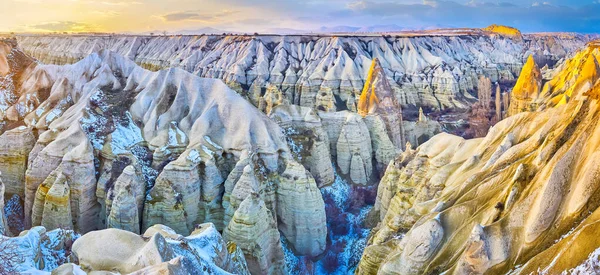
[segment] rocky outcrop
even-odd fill
[[[285,132],[287,141],[293,154],[294,158],[304,165],[310,171],[319,187],[331,184],[334,178],[332,163],[330,153],[329,137],[323,126],[321,119],[316,113],[309,108],[292,105],[281,105],[276,107],[271,111],[270,118],[274,120]]]
[[[101,49],[112,50],[134,61],[143,67],[154,70],[177,67],[202,77],[219,78],[239,93],[246,95],[256,107],[264,101],[278,102],[279,98],[289,103],[326,111],[356,110],[357,100],[364,86],[372,59],[378,58],[396,97],[404,109],[415,109],[419,106],[436,109],[468,109],[472,98],[468,93],[476,87],[477,80],[482,73],[493,81],[516,79],[526,57],[533,54],[539,61],[553,63],[584,46],[593,36],[561,34],[544,35],[532,34],[513,37],[513,32],[504,32],[509,28],[493,27],[489,32],[466,34],[448,32],[430,33],[414,36],[361,36],[347,37],[306,35],[302,36],[206,36],[95,36],[83,37],[55,36],[18,36],[19,45],[29,54],[47,64],[63,64],[74,63]],[[270,86],[276,86],[281,93],[274,93]]]
[[[353,183],[365,185],[369,183],[371,178],[373,165],[372,164],[372,145],[369,131],[362,117],[358,114],[345,111],[336,113],[321,113],[319,114],[328,133],[332,155],[336,160],[340,173],[349,176]]]
[[[28,156],[34,145],[35,145],[36,139],[30,128],[22,126],[6,131],[4,134],[0,135],[0,162],[2,165],[0,168],[0,172],[5,183],[7,197],[14,195],[18,195],[23,198],[25,194],[23,182],[25,181],[25,172],[27,168]]]
[[[224,232],[225,237],[238,245],[245,254],[249,269],[252,274],[281,274],[285,273],[285,266],[283,260],[283,252],[280,240],[280,235],[277,229],[273,216],[267,208],[265,204],[256,193],[252,193],[243,200]]]
[[[535,62],[533,56],[529,56],[526,63],[523,67],[520,76],[511,93],[509,115],[513,115],[521,112],[534,110],[538,107],[532,102],[537,99],[541,91],[542,79],[541,71]]]
[[[142,222],[144,202],[146,194],[146,188],[143,176],[138,169],[136,170],[133,165],[128,165],[123,171],[116,181],[113,188],[108,191],[106,206],[107,228],[113,228],[120,229],[139,234]]]
[[[478,83],[478,102],[474,104],[471,110],[471,114],[469,116],[469,129],[466,135],[470,137],[482,137],[486,135],[489,129],[492,125],[493,118],[492,115],[493,111],[491,107],[492,95],[492,84],[489,78],[484,77],[486,76],[481,76]]]
[[[429,119],[421,107],[419,110],[419,116],[417,122],[407,121],[403,121],[403,127],[405,134],[406,141],[415,147],[420,145],[427,141],[437,134],[442,132],[442,127],[440,123],[434,120]],[[388,162],[386,165],[390,163]]]
[[[42,227],[34,227],[29,230],[23,231],[19,236],[11,237],[0,236],[0,256],[3,260],[0,264],[0,269],[10,274],[35,274],[44,273],[39,271],[44,271],[49,272],[58,268],[62,265],[69,262],[72,253],[71,249],[73,242],[80,236],[71,230],[58,229],[49,231]]]
[[[405,143],[402,115],[402,110],[393,92],[379,60],[376,57],[373,61],[362,92],[358,102],[358,113],[364,117],[369,114],[379,114],[384,122],[388,136],[397,150],[402,150]]]
[[[600,242],[593,238],[599,219],[598,189],[600,185],[597,170],[599,144],[597,140],[599,108],[595,76],[582,70],[586,63],[593,64],[600,52],[592,45],[566,63],[535,102],[541,107],[536,111],[519,113],[499,122],[483,138],[467,140],[447,134],[438,135],[414,150],[406,150],[390,164],[380,184],[373,214],[378,217],[379,223],[373,232],[358,269],[357,274],[426,274],[433,273],[456,274],[529,274],[533,273],[556,274],[586,270],[591,273],[591,259],[595,259]],[[556,85],[565,75],[581,84],[576,87]],[[553,97],[566,94],[574,95],[560,104],[554,104]]]

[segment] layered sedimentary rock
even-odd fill
[[[313,176],[294,156],[288,145],[284,131],[275,123],[219,80],[203,79],[179,69],[150,72],[113,52],[102,50],[72,65],[38,65],[19,76],[21,81],[9,89],[1,91],[4,98],[8,98],[1,139],[6,140],[19,135],[22,149],[8,148],[20,161],[7,167],[8,179],[15,181],[13,194],[23,194],[26,227],[44,225],[49,229],[68,228],[80,233],[106,228],[118,228],[137,233],[146,231],[155,224],[165,224],[178,233],[187,235],[195,231],[198,223],[211,222],[219,230],[225,229],[234,215],[253,187],[272,215],[271,229],[281,234],[298,255],[316,257],[325,250],[327,233],[323,200]],[[318,175],[321,183],[332,182],[331,161],[320,160],[317,154],[304,163]],[[19,187],[18,176],[25,164],[27,169]],[[327,148],[330,142],[324,137],[318,148]],[[29,145],[31,137],[38,138],[34,146]],[[249,177],[255,180],[248,190]],[[317,167],[324,162],[330,167]],[[283,261],[279,254],[272,258]]]
[[[272,214],[267,208],[265,204],[255,192],[244,199],[235,213],[224,232],[224,236],[238,245],[245,254],[249,269],[252,274],[283,274],[285,269],[283,261],[283,251],[281,246],[280,237],[275,221]]]
[[[437,109],[468,109],[472,98],[468,92],[475,89],[479,76],[483,74],[493,81],[516,79],[525,58],[532,54],[541,62],[552,64],[585,45],[593,37],[580,35],[560,34],[542,35],[536,34],[517,35],[508,28],[494,27],[485,32],[450,33],[432,32],[406,36],[383,36],[379,35],[346,37],[309,35],[301,36],[138,36],[19,36],[19,43],[24,50],[44,63],[55,64],[73,63],[101,49],[108,49],[119,53],[146,68],[155,70],[173,67],[178,67],[203,77],[220,78],[232,88],[245,95],[258,107],[264,100],[265,106],[281,100],[294,104],[327,111],[356,110],[357,100],[363,88],[373,58],[378,58],[398,101],[405,109],[420,106]]]
[[[380,185],[373,215],[379,216],[379,223],[373,232],[358,269],[358,274],[427,274],[431,273],[458,274],[559,274],[563,272],[592,272],[600,244],[592,235],[598,233],[600,182],[598,175],[599,125],[600,109],[597,80],[594,73],[580,69],[594,63],[600,53],[593,44],[565,64],[536,102],[540,107],[539,111],[519,113],[497,123],[484,138],[468,140],[447,134],[440,134],[414,150],[406,150],[391,163]],[[566,93],[573,95],[558,104],[553,103],[553,99]],[[566,76],[580,85],[566,85],[560,80]]]
[[[7,196],[18,195],[23,198],[25,194],[23,183],[25,179],[25,173],[27,166],[28,156],[34,145],[35,145],[36,139],[30,128],[22,126],[10,130],[1,135],[0,136],[0,162],[3,166],[0,166],[0,171],[2,178],[5,183]]]

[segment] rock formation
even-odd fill
[[[15,159],[4,168],[11,183],[10,194],[23,195],[27,227],[44,225],[49,229],[67,228],[83,234],[97,229],[110,228],[125,229],[135,233],[144,232],[156,224],[165,224],[178,233],[188,235],[195,231],[197,224],[209,222],[222,231],[236,215],[242,202],[249,196],[246,180],[240,177],[242,169],[255,180],[253,187],[271,215],[270,230],[281,234],[298,255],[317,256],[325,250],[327,233],[323,200],[312,174],[294,158],[281,128],[219,80],[203,79],[179,69],[150,72],[113,52],[102,50],[72,65],[59,66],[38,64],[21,75],[17,83],[9,89],[0,91],[7,98],[13,96],[6,109],[7,116],[2,117],[4,134],[0,135],[4,152]],[[316,167],[323,163],[331,165],[331,161],[322,160],[316,155],[307,159],[307,166],[317,174],[321,183],[332,181],[331,167]],[[152,256],[156,264],[171,261],[172,257],[162,254]],[[325,136],[317,148],[326,148],[329,144]],[[371,160],[371,151],[366,151],[364,159]],[[271,259],[284,260],[278,253]],[[250,230],[261,230],[260,224]],[[125,272],[134,272],[124,265]],[[20,145],[16,149],[6,144]],[[278,237],[274,243],[280,245]]]
[[[32,61],[11,42],[0,42],[0,71],[3,75],[0,92],[0,160],[6,164],[0,171],[6,174],[6,188],[13,205],[22,202],[27,230],[20,240],[32,252],[17,266],[20,272],[30,269],[68,273],[98,272],[187,274],[196,272],[277,274],[307,270],[341,260],[351,273],[366,239],[366,224],[380,221],[369,243],[359,272],[406,270],[409,274],[447,270],[467,273],[496,268],[501,257],[471,260],[487,247],[498,248],[487,226],[505,218],[507,206],[520,205],[524,187],[514,183],[516,194],[497,197],[484,192],[498,187],[488,177],[529,171],[541,178],[550,173],[568,175],[568,167],[593,167],[588,162],[555,165],[550,161],[571,136],[585,141],[571,143],[592,148],[592,126],[577,128],[581,121],[576,114],[567,127],[545,126],[552,134],[535,136],[532,132],[559,115],[551,110],[576,109],[572,113],[591,116],[595,100],[594,84],[597,79],[597,50],[592,49],[571,63],[565,61],[556,75],[568,79],[569,86],[551,81],[526,104],[538,106],[543,115],[519,114],[491,129],[487,138],[467,141],[444,133],[426,142],[442,129],[437,117],[449,110],[466,110],[475,99],[467,93],[479,85],[481,115],[493,121],[491,81],[513,79],[525,51],[537,57],[541,48],[550,61],[566,54],[587,37],[558,37],[550,43],[541,36],[503,38],[496,34],[482,34],[475,40],[456,35],[412,37],[273,37],[269,36],[135,37],[87,37],[59,47],[65,54],[58,55],[45,47],[57,42],[42,37],[20,37],[27,51],[50,63],[73,63],[69,65],[46,65]],[[553,209],[561,197],[552,195],[545,200],[535,198],[525,222],[525,230],[505,235],[545,248],[549,217],[539,209]],[[545,146],[540,152],[529,151],[522,161],[507,162],[519,147],[536,148],[523,143],[531,137]],[[50,233],[49,242],[63,244],[49,252],[35,237]],[[509,260],[531,259],[538,251],[523,245],[523,253]],[[466,252],[438,265],[437,258],[447,251]],[[414,120],[418,105],[423,105],[417,121],[402,121],[402,106]],[[469,233],[448,241],[459,228],[468,227]],[[565,187],[553,181],[541,194]],[[574,75],[562,72],[575,66],[584,70]],[[374,192],[382,175],[377,201]],[[474,82],[480,74],[486,76],[480,84]],[[78,233],[85,234],[70,249]],[[535,127],[520,126],[531,120]],[[510,224],[500,229],[514,232]],[[52,264],[39,264],[42,257]],[[196,75],[224,79],[202,79]],[[489,203],[503,201],[490,209]],[[171,44],[172,52],[162,50]],[[105,248],[116,253],[101,253]]]
[[[389,166],[380,184],[373,214],[378,217],[379,223],[373,232],[358,269],[357,274],[427,274],[431,273],[458,274],[557,274],[580,271],[590,275],[592,262],[597,260],[599,241],[592,236],[598,231],[600,204],[598,200],[600,181],[598,177],[598,123],[600,108],[596,75],[593,70],[600,52],[593,44],[567,62],[534,103],[540,106],[538,111],[519,113],[497,123],[484,138],[467,140],[448,134],[440,134],[416,149],[403,152]],[[553,99],[566,94],[573,95],[557,105]],[[575,86],[560,84],[564,76],[572,83],[581,83]],[[515,89],[522,94],[533,89]],[[580,70],[586,67],[592,70]]]
[[[212,274],[228,273],[233,274],[250,274],[246,265],[244,256],[239,248],[233,243],[226,243],[212,224],[201,224],[187,238],[177,234],[171,229],[162,225],[156,225],[146,231],[142,236],[126,231],[115,229],[109,229],[91,232],[81,237],[72,231],[61,229],[48,231],[43,227],[36,227],[24,232],[19,237],[9,238],[0,236],[4,245],[8,245],[22,255],[17,263],[0,263],[7,266],[11,265],[15,272],[24,273],[45,274],[44,271],[54,274],[94,274],[102,272],[113,274],[168,274],[181,275],[201,271]]]
[[[495,105],[495,122],[497,122],[503,119],[503,113],[502,98],[501,89],[499,84],[496,84],[496,88],[494,101]]]
[[[471,96],[467,93],[476,87],[477,80],[482,73],[493,81],[515,79],[523,63],[524,58],[531,54],[542,61],[555,62],[584,46],[593,36],[562,34],[543,35],[528,34],[512,37],[518,32],[505,27],[496,26],[483,33],[429,33],[413,36],[363,36],[343,37],[323,35],[319,36],[220,36],[208,35],[196,36],[94,36],[73,38],[68,36],[18,36],[19,45],[28,53],[42,62],[50,64],[63,64],[74,63],[101,49],[114,51],[134,61],[143,67],[154,70],[177,67],[202,77],[219,78],[239,93],[246,95],[258,107],[261,100],[275,102],[280,98],[289,103],[326,111],[355,110],[356,99],[362,91],[373,58],[379,59],[393,91],[403,108],[416,110],[420,106],[436,109],[469,109]],[[282,93],[273,93],[272,85]]]
[[[537,107],[533,102],[537,99],[541,91],[542,79],[541,71],[535,62],[533,56],[529,56],[513,89],[511,93],[510,102],[509,117],[520,112],[535,110]]]
[[[238,245],[242,250],[246,256],[249,270],[253,274],[283,274],[285,269],[283,261],[283,252],[280,240],[280,235],[277,229],[273,216],[264,203],[255,192],[243,200],[224,232],[225,237]]]
[[[491,80],[485,76],[481,76],[478,83],[478,102],[473,105],[471,111],[469,118],[469,130],[467,136],[474,137],[481,137],[486,135],[489,129],[492,125],[491,115],[492,111],[490,105],[491,102],[492,88]]]
[[[405,143],[405,140],[402,119],[402,110],[397,101],[382,67],[378,59],[374,58],[361,95],[358,102],[358,113],[364,117],[370,114],[379,114],[383,120],[389,137],[397,150],[401,150]]]
[[[334,178],[330,149],[329,137],[326,132],[320,117],[313,111],[309,108],[292,105],[281,105],[274,108],[271,112],[270,117],[284,129],[288,143],[294,157],[310,171],[319,187],[331,184]]]

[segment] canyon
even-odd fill
[[[495,27],[486,32],[471,29],[387,35],[260,35],[142,36],[111,35],[99,36],[17,36],[20,47],[28,54],[46,64],[67,64],[76,62],[101,49],[108,49],[134,61],[145,69],[156,70],[176,67],[202,77],[222,79],[228,86],[247,98],[257,107],[261,104],[269,87],[273,87],[283,100],[292,104],[324,111],[356,111],[357,100],[361,93],[372,59],[378,58],[396,97],[404,109],[407,117],[416,118],[419,106],[426,111],[465,110],[475,101],[477,82],[481,74],[495,82],[506,82],[512,86],[528,56],[533,55],[540,67],[551,66],[581,48],[596,36],[573,34],[523,34],[519,32],[506,36],[501,28]]]
[[[112,274],[187,274],[201,271],[212,274],[437,274],[525,274],[542,269],[550,273],[597,267],[592,259],[600,245],[589,237],[595,231],[598,187],[595,170],[598,61],[600,50],[590,34],[523,34],[515,29],[493,26],[482,30],[459,30],[396,35],[289,35],[186,36],[68,35],[23,35],[0,41],[0,206],[0,247],[21,254],[10,272],[73,274],[108,272]]]
[[[542,86],[539,68],[531,58],[526,65],[513,92],[520,108],[511,109],[511,116],[501,121],[482,138],[466,140],[460,137],[447,134],[438,135],[415,150],[406,150],[391,162],[379,186],[375,210],[378,226],[373,230],[356,274],[595,274],[599,271],[597,238],[590,237],[598,231],[598,190],[600,179],[597,172],[598,140],[598,76],[600,51],[598,43],[593,43],[557,68],[552,79]]]

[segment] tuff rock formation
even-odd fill
[[[402,116],[402,110],[394,94],[378,59],[376,57],[373,61],[367,77],[363,91],[358,102],[358,113],[364,117],[369,114],[379,114],[385,123],[387,134],[397,150],[401,150],[404,145],[405,141]]]
[[[513,115],[521,112],[534,110],[538,107],[533,103],[538,97],[542,88],[542,74],[533,57],[534,56],[529,56],[523,68],[515,86],[511,93],[509,115]]]
[[[492,86],[490,79],[484,76],[481,76],[478,83],[478,102],[473,105],[471,111],[469,118],[469,128],[467,136],[472,137],[481,137],[486,135],[492,123],[492,110],[491,106]]]
[[[600,52],[596,44],[592,44],[562,66],[561,70],[545,87],[534,103],[539,107],[538,111],[518,113],[496,124],[484,138],[467,140],[448,134],[439,134],[415,150],[406,150],[391,162],[380,184],[373,213],[380,223],[373,231],[358,268],[357,274],[558,274],[564,273],[585,274],[595,273],[600,242],[594,236],[599,230],[600,211],[599,194],[600,180],[598,176],[600,99],[595,69]]]
[[[18,36],[19,43],[27,53],[45,63],[52,64],[63,64],[74,63],[101,49],[111,50],[134,61],[143,67],[154,70],[177,67],[202,77],[219,78],[236,91],[247,96],[256,107],[264,101],[265,107],[281,100],[294,104],[326,111],[356,110],[357,99],[363,89],[371,62],[375,57],[379,60],[396,98],[405,110],[422,106],[431,109],[468,109],[473,98],[468,92],[475,89],[480,75],[485,75],[493,81],[516,79],[526,56],[533,55],[541,62],[553,64],[584,46],[593,37],[580,35],[562,34],[520,34],[517,30],[501,26],[492,26],[485,31],[469,30],[464,33],[435,31],[406,35],[389,36],[375,35],[344,37],[326,35],[282,36],[216,36],[212,35],[192,36],[91,36],[87,37],[51,36]]]
[[[283,261],[283,252],[280,240],[280,235],[272,215],[264,203],[255,192],[243,200],[224,232],[224,236],[239,246],[246,256],[249,270],[253,274],[283,274],[285,269]]]
[[[58,228],[70,229],[82,234],[104,228],[124,229],[136,233],[143,232],[157,224],[164,224],[180,234],[188,235],[196,230],[196,225],[211,222],[217,230],[229,229],[230,220],[244,214],[243,202],[253,191],[258,195],[272,219],[257,219],[256,224],[242,230],[259,231],[266,227],[282,236],[298,256],[318,257],[325,249],[327,231],[323,199],[312,174],[295,158],[286,141],[286,135],[280,127],[219,80],[202,79],[180,69],[172,69],[155,72],[144,70],[133,62],[110,51],[102,50],[74,64],[62,66],[30,63],[12,87],[0,91],[7,107],[2,119],[0,141],[5,141],[0,150],[14,159],[4,167],[10,181],[10,194],[20,195],[23,201],[26,227],[42,225],[51,230]],[[305,164],[320,177],[320,182],[332,181],[327,167],[316,167],[313,163],[323,163],[316,155]],[[163,254],[152,256],[156,265],[173,259]],[[345,139],[340,147],[347,151],[355,144]],[[282,261],[281,255],[267,252],[269,259]],[[4,57],[10,62],[20,62],[12,54]],[[365,151],[364,160],[371,161],[371,151]],[[134,272],[123,262],[123,272]],[[160,267],[169,268],[178,263],[170,262]],[[280,245],[279,238],[271,238],[273,244]],[[249,243],[259,243],[261,239],[248,239]],[[329,146],[325,138],[319,148]],[[6,144],[20,145],[16,149]]]

